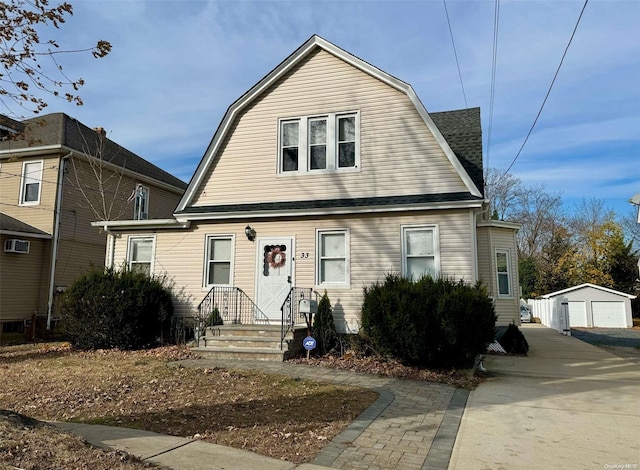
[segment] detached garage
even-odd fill
[[[543,298],[560,300],[568,305],[570,327],[629,328],[633,326],[632,319],[631,300],[636,298],[636,296],[587,283],[545,295]]]

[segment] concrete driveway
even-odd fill
[[[575,338],[561,335],[555,331],[533,323],[521,328],[530,345],[528,357],[488,356],[485,363],[489,379],[470,394],[457,437],[448,469],[547,469],[551,468],[574,469],[640,469],[640,366]]]

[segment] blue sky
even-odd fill
[[[78,107],[51,100],[47,112],[63,111],[92,127],[103,126],[113,140],[188,182],[228,106],[315,33],[366,61],[411,84],[429,112],[466,108],[442,1],[159,1],[75,0],[74,14],[58,33],[62,44],[82,48],[102,38],[111,42],[114,50],[107,58],[96,61],[86,54],[59,58],[68,76],[85,78],[86,84],[81,90],[84,106]],[[548,191],[561,191],[568,211],[585,199],[598,198],[622,216],[633,209],[627,200],[640,190],[640,33],[640,1],[590,1],[538,124],[510,172],[528,186],[544,184]],[[494,0],[446,0],[468,106],[481,106],[485,143],[485,161],[492,168],[506,169],[515,157],[536,116],[585,1],[501,1],[491,148],[486,153],[491,91]]]

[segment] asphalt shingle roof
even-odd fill
[[[482,134],[480,114],[480,107],[442,112],[430,112],[429,114],[434,122],[465,169],[480,191],[484,194],[483,160],[482,149]]]
[[[79,152],[94,156],[98,155],[101,140],[100,135],[96,130],[92,129],[63,113],[53,113],[32,118],[22,121],[25,127],[24,131],[14,138],[0,142],[0,150],[19,149],[38,146],[57,145],[63,145]],[[101,153],[102,160],[181,189],[186,189],[187,184],[179,179],[109,139],[105,137]]]
[[[0,231],[19,232],[27,234],[42,235],[49,235],[48,233],[34,227],[19,220],[0,212]]]

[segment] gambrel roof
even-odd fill
[[[193,176],[186,191],[177,207],[175,214],[189,217],[193,214],[220,214],[241,211],[271,211],[279,208],[294,210],[320,210],[325,206],[347,208],[371,203],[389,206],[394,199],[367,201],[374,198],[361,198],[357,200],[336,199],[329,201],[313,201],[284,203],[292,207],[282,207],[283,203],[268,203],[263,207],[259,204],[243,204],[212,206],[192,206],[198,192],[217,154],[240,113],[250,105],[278,81],[318,49],[323,50],[406,95],[443,151],[447,159],[458,174],[468,192],[439,195],[424,195],[424,201],[415,201],[417,204],[435,202],[440,199],[453,202],[460,201],[483,201],[482,166],[482,149],[478,108],[466,110],[429,114],[410,85],[345,51],[319,36],[314,35],[230,106],[225,114]],[[406,201],[409,205],[414,201]]]

